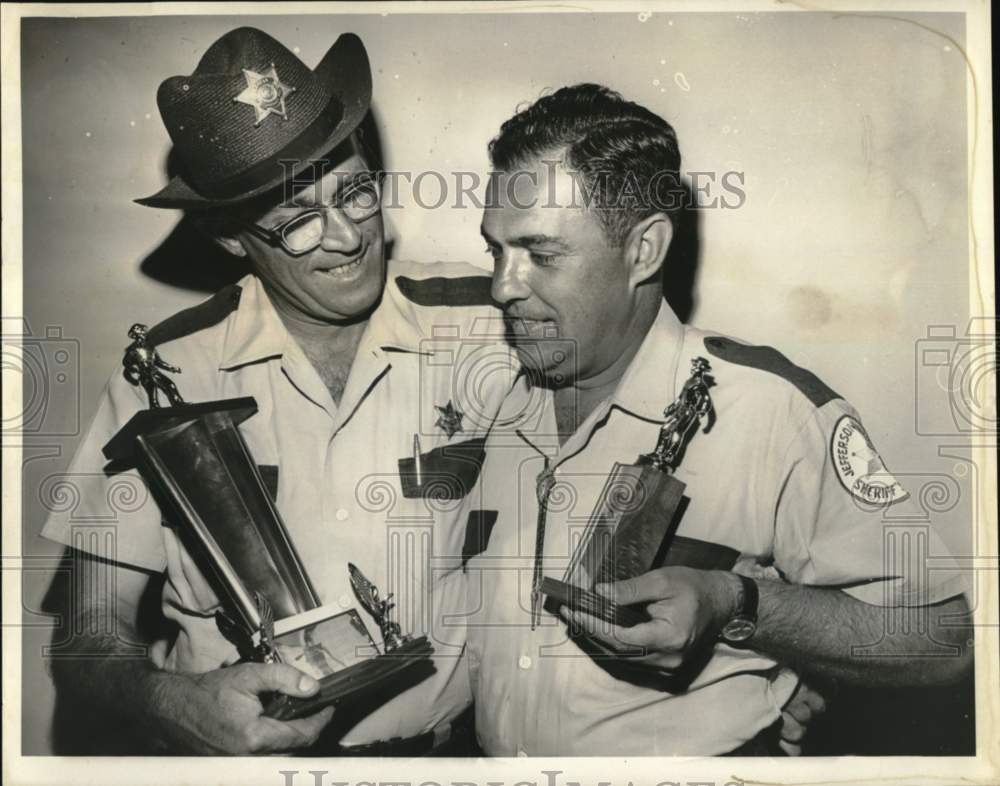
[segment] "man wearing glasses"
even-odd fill
[[[109,598],[86,591],[74,615],[82,634],[72,641],[79,658],[57,661],[53,670],[57,686],[163,750],[208,753],[268,752],[306,748],[325,733],[319,752],[376,755],[462,754],[458,719],[471,701],[463,652],[464,628],[449,628],[441,617],[464,606],[462,559],[482,454],[482,438],[507,390],[502,382],[471,390],[460,371],[463,343],[475,324],[497,323],[489,302],[489,278],[464,265],[386,264],[378,176],[380,161],[362,122],[369,110],[371,79],[367,55],[358,37],[342,34],[313,72],[278,42],[258,30],[243,28],[227,33],[208,49],[193,74],[165,79],[157,93],[160,111],[183,168],[159,193],[138,202],[153,207],[186,209],[225,250],[246,260],[252,273],[208,300],[151,328],[145,340],[163,362],[182,369],[173,377],[187,403],[253,395],[260,410],[240,427],[264,479],[271,478],[277,507],[323,603],[345,610],[356,607],[346,563],[353,562],[398,603],[396,617],[404,631],[428,635],[435,648],[433,676],[388,694],[374,711],[343,707],[285,723],[262,716],[262,699],[272,692],[308,697],[319,684],[290,665],[237,663],[237,652],[216,626],[217,596],[151,498],[120,518],[113,554],[75,541],[69,517],[53,513],[42,534],[76,549],[85,573],[78,585],[113,582]],[[118,476],[106,475],[101,448],[135,412],[150,406],[141,389],[115,373],[69,471],[101,480],[90,504],[100,503]],[[400,462],[419,455],[428,473],[444,447],[471,448],[459,484],[403,486]],[[160,635],[146,634],[140,602],[152,589],[172,630]],[[511,368],[509,349],[479,334],[473,349],[488,348],[490,368]],[[149,657],[136,656],[136,642],[149,644]],[[376,641],[379,628],[362,612]]]

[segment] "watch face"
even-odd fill
[[[736,618],[729,621],[724,627],[722,631],[722,635],[725,640],[731,642],[740,642],[745,641],[751,637],[756,631],[756,622],[750,619],[742,618]]]

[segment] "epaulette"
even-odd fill
[[[203,303],[183,310],[162,321],[148,331],[147,344],[153,347],[181,338],[220,323],[231,313],[237,309],[242,291],[239,285],[231,284],[218,291],[215,295]]]
[[[825,403],[841,397],[811,372],[795,365],[783,355],[772,347],[747,345],[722,337],[715,336],[706,338],[704,342],[709,353],[723,360],[736,364],[754,368],[778,375],[792,384],[817,407],[822,407]]]
[[[490,295],[492,278],[484,275],[451,278],[441,277],[434,277],[423,279],[415,279],[399,275],[395,280],[401,293],[409,300],[421,306],[462,306],[495,305]]]

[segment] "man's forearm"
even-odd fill
[[[175,752],[216,755],[283,752],[312,746],[332,717],[333,707],[327,707],[307,717],[283,722],[262,716],[261,696],[276,693],[305,698],[317,694],[319,682],[288,664],[240,664],[195,675],[169,672],[157,668],[148,658],[124,655],[121,644],[111,636],[91,636],[79,641],[90,648],[86,657],[58,660],[52,669],[58,685],[100,710],[113,712],[155,749]]]
[[[757,581],[760,593],[758,628],[751,647],[799,670],[854,683],[890,686],[943,683],[960,679],[971,662],[971,648],[967,645],[968,629],[942,626],[941,617],[967,613],[967,605],[961,596],[934,605],[915,607],[883,607],[864,603],[839,590],[786,584],[780,581]]]
[[[53,679],[59,690],[65,691],[92,708],[119,718],[155,748],[173,747],[181,742],[164,721],[169,716],[174,698],[191,685],[179,684],[192,682],[190,677],[171,673],[158,668],[148,657],[137,653],[135,645],[125,642],[138,642],[139,638],[124,620],[117,619],[115,633],[85,634],[76,637],[74,649],[80,657],[64,656],[52,662]],[[108,630],[105,616],[93,609],[77,618],[78,630]]]

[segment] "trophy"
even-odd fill
[[[632,464],[615,463],[562,580],[540,576],[538,592],[546,596],[545,607],[556,613],[560,604],[622,627],[630,627],[651,619],[643,607],[619,605],[593,591],[595,585],[628,579],[665,565],[685,565],[690,567],[730,569],[738,556],[738,551],[720,545],[674,535],[683,511],[685,485],[672,474],[679,464],[688,443],[700,424],[704,422],[706,431],[710,428],[714,412],[708,389],[714,382],[707,359],[699,357],[692,359],[692,373],[677,398],[664,412],[665,419],[654,450],[641,456]]]
[[[414,667],[433,669],[429,657],[433,649],[425,637],[406,637],[389,618],[392,595],[382,600],[376,587],[352,564],[347,568],[361,607],[373,617],[383,635],[382,648],[371,638],[357,610],[323,607],[238,426],[258,410],[253,397],[187,404],[164,371],[181,371],[163,361],[148,342],[146,326],[134,325],[128,335],[134,341],[126,350],[123,362],[125,379],[145,390],[151,407],[136,414],[103,448],[104,455],[119,469],[136,465],[172,522],[176,522],[198,566],[216,589],[222,608],[216,615],[220,630],[237,648],[243,661],[267,663],[286,662],[319,679],[321,690],[310,699],[277,695],[265,705],[265,714],[283,720],[299,717],[359,695]],[[160,407],[158,394],[164,393],[171,406]]]

